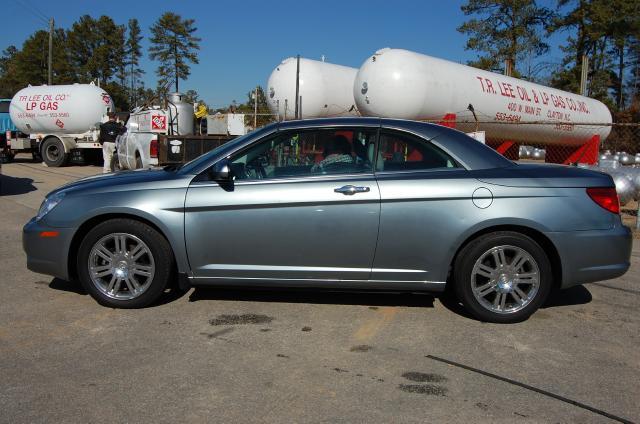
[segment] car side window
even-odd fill
[[[459,167],[455,160],[446,153],[428,141],[413,135],[398,132],[386,131],[382,131],[380,135],[379,150],[376,167],[376,171],[415,171],[445,168],[457,168]]]
[[[268,179],[307,176],[360,173],[371,172],[375,148],[376,129],[342,129],[302,130],[284,131],[259,142],[229,159],[231,171],[236,180]]]

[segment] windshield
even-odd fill
[[[184,174],[197,173],[200,168],[214,157],[224,153],[226,151],[234,151],[236,146],[240,145],[250,139],[259,138],[266,134],[275,131],[276,127],[275,125],[269,125],[237,138],[227,143],[223,144],[212,150],[184,164],[178,168],[180,172]],[[173,170],[177,168],[172,168],[169,170]]]

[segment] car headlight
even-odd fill
[[[63,192],[59,192],[50,196],[46,197],[41,206],[36,217],[36,221],[41,219],[61,202],[64,197],[65,193]]]

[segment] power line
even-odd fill
[[[47,25],[49,24],[49,19],[46,15],[33,5],[27,3],[22,0],[16,0],[16,4],[17,3],[30,12],[35,17],[42,22]]]
[[[24,6],[28,8],[34,13],[47,22],[49,18],[43,11],[34,5],[36,4],[25,3],[24,0],[16,0],[18,1]]]

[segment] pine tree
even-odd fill
[[[149,57],[160,62],[156,72],[160,79],[158,87],[167,87],[169,81],[174,80],[176,93],[179,88],[179,79],[185,80],[190,74],[190,67],[188,63],[198,64],[199,62],[196,52],[200,48],[199,43],[201,39],[193,35],[198,28],[194,27],[195,19],[183,19],[175,13],[167,12],[161,16],[157,22],[151,28],[152,36],[150,40],[152,44],[149,50]]]
[[[560,0],[559,8],[570,8],[566,12],[560,13],[549,28],[551,32],[564,31],[568,32],[567,43],[560,48],[565,54],[561,68],[552,75],[552,85],[558,88],[575,92],[579,91],[582,60],[583,54],[589,58],[588,90],[586,94],[605,102],[611,109],[622,109],[625,105],[625,81],[628,75],[627,69],[629,56],[633,56],[633,35],[638,16],[638,8],[636,0]]]
[[[472,15],[476,16],[458,27],[459,32],[469,35],[465,49],[480,52],[478,60],[469,64],[485,69],[496,70],[501,68],[505,60],[510,60],[516,74],[528,74],[518,67],[519,63],[525,59],[538,57],[548,51],[548,45],[543,41],[542,31],[552,16],[552,12],[546,8],[538,6],[534,0],[470,0],[460,8],[466,16]]]
[[[116,77],[120,85],[123,90],[128,92],[127,81],[127,59],[128,61],[127,52],[127,46],[125,41],[124,47],[121,51],[123,55],[117,62]],[[124,25],[118,27],[118,36],[125,40],[125,36],[126,30]]]
[[[66,47],[69,52],[69,59],[72,66],[76,71],[79,82],[88,82],[92,80],[99,79],[101,83],[109,82],[124,68],[125,50],[124,27],[116,24],[110,17],[102,16],[96,20],[85,14],[72,27],[67,34],[68,41]]]
[[[11,97],[19,90],[30,84],[35,85],[47,84],[48,46],[48,39],[49,35],[47,31],[38,30],[25,40],[20,50],[12,46],[3,52],[3,56],[0,60],[0,97]],[[73,71],[68,62],[67,50],[65,49],[66,39],[65,31],[59,28],[55,30],[53,38],[53,80],[55,84],[73,83],[75,77]]]
[[[126,44],[126,54],[127,58],[126,63],[128,70],[128,76],[130,84],[129,92],[130,100],[130,104],[133,106],[137,106],[138,102],[138,82],[144,73],[144,70],[140,68],[140,59],[142,55],[142,51],[140,42],[143,38],[139,24],[136,18],[128,20],[128,36]]]

